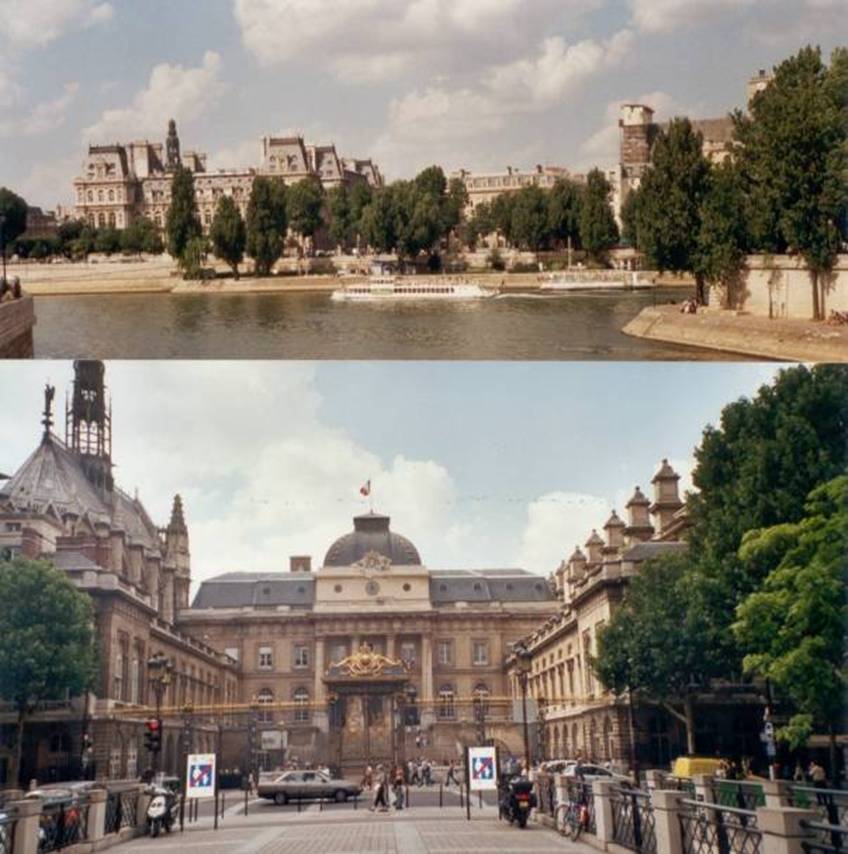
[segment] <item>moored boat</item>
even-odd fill
[[[488,298],[495,295],[496,291],[474,282],[453,278],[438,279],[406,280],[397,277],[375,276],[364,282],[347,285],[333,292],[332,299],[338,301],[402,300],[406,301],[438,299],[443,300],[463,300]]]
[[[632,271],[623,271],[570,270],[559,273],[554,273],[539,277],[539,291],[569,291],[625,289],[627,290],[652,288],[654,284],[652,280]]]

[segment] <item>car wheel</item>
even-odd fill
[[[288,799],[286,794],[282,792],[277,792],[274,796],[274,802],[278,805],[282,806],[287,804]]]
[[[346,801],[348,797],[348,793],[343,790],[337,790],[335,793],[334,798],[337,803],[342,803]]]

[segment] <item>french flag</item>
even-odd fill
[[[370,496],[371,492],[371,483],[370,478],[364,485],[360,487],[360,494],[364,497]]]

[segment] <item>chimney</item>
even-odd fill
[[[290,556],[290,571],[293,573],[307,573],[311,572],[311,556]]]

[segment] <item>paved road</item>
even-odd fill
[[[498,821],[496,809],[486,806],[473,808],[470,823],[459,808],[458,804],[440,809],[436,806],[415,806],[402,812],[376,813],[363,809],[333,807],[322,812],[317,805],[305,805],[301,813],[291,808],[282,809],[258,802],[250,803],[248,817],[238,814],[238,806],[228,807],[217,831],[211,829],[210,819],[202,816],[199,822],[186,825],[185,831],[156,839],[137,839],[113,849],[121,854],[214,854],[221,851],[242,854],[445,854],[449,852],[472,852],[478,854],[525,854],[544,851],[563,852],[567,854],[591,854],[594,850],[587,846],[568,842],[550,830],[534,825],[522,830]]]

